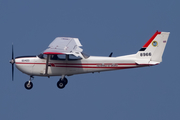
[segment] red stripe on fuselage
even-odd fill
[[[48,64],[61,65],[114,65],[112,64],[119,65],[138,65],[135,63],[50,63]],[[45,63],[34,63],[20,62],[16,62],[16,64],[47,64]]]
[[[126,68],[135,68],[140,66],[148,66],[149,64],[137,65],[136,63],[49,63],[49,65],[51,65],[51,67],[67,67],[68,68],[126,69]],[[25,62],[16,62],[16,64],[27,64],[28,65],[28,64],[45,65],[46,63],[25,63]],[[115,64],[115,65],[127,65],[127,66],[108,66],[108,65],[114,65]],[[90,66],[90,65],[94,65],[94,66]],[[107,66],[103,66],[103,65],[107,65]],[[102,66],[99,66],[99,65],[102,65]],[[96,65],[96,66],[95,66]],[[133,66],[132,66],[133,65]]]
[[[55,66],[58,67],[62,67],[75,68],[96,68],[103,69],[101,68],[108,69],[121,69],[130,68],[134,68],[138,66],[135,66],[131,67],[133,66],[127,67],[129,66],[123,67],[98,67],[84,66]]]

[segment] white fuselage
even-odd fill
[[[131,68],[140,67],[149,65],[150,64],[144,65],[139,65],[135,62],[136,60],[133,53],[133,55],[124,56],[120,57],[100,57],[90,56],[89,58],[85,59],[86,58],[79,59],[73,60],[75,59],[67,59],[67,58],[63,60],[55,60],[49,59],[48,69],[47,74],[45,74],[46,64],[46,58],[39,58],[38,56],[24,57],[17,57],[15,60],[16,67],[22,72],[31,76],[59,76],[66,75],[68,76],[76,74],[90,73],[97,72],[113,70]]]
[[[133,68],[148,66],[157,65],[162,62],[162,57],[170,32],[161,32],[157,31],[144,45],[136,54],[127,55],[123,56],[116,57],[112,57],[112,52],[109,56],[111,57],[89,56],[81,51],[84,51],[80,47],[82,46],[78,39],[78,38],[61,37],[57,37],[48,47],[45,51],[37,56],[23,56],[14,58],[13,45],[12,48],[12,58],[10,62],[12,65],[12,81],[14,74],[14,63],[19,70],[24,73],[30,76],[30,79],[24,85],[26,89],[30,90],[33,86],[32,80],[33,76],[42,76],[46,77],[55,76],[62,76],[57,83],[57,87],[61,89],[67,85],[68,81],[65,76],[69,76],[77,74],[91,73],[98,72],[114,70]]]

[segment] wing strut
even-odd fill
[[[45,75],[48,75],[48,67],[50,55],[48,53],[47,55],[46,66],[45,71]]]

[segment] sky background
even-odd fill
[[[57,119],[68,120],[147,120],[180,120],[180,75],[179,71],[180,65],[180,46],[180,13],[180,0],[93,0],[89,1],[83,0],[0,0],[0,23],[1,59],[0,102],[0,120],[53,120]],[[77,37],[83,46],[83,50],[91,55],[103,56],[107,56],[112,52],[114,52],[113,56],[118,56],[136,53],[157,30],[162,31],[171,32],[169,38],[163,57],[163,62],[157,66],[131,69],[90,74],[76,75],[67,77],[69,81],[67,86],[63,89],[58,89],[56,84],[60,77],[53,77],[49,78],[43,77],[36,77],[33,81],[34,87],[29,91],[24,88],[24,83],[29,80],[29,76],[22,73],[15,68],[15,79],[12,83],[11,74],[11,65],[8,63],[11,58],[11,45],[14,44],[15,56],[30,55],[36,55],[45,50],[52,41],[57,37]]]

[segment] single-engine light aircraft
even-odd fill
[[[162,56],[169,36],[170,32],[161,32],[157,31],[144,45],[136,54],[126,55],[124,56],[112,57],[112,53],[107,57],[94,56],[90,56],[84,53],[82,48],[79,48],[82,46],[78,38],[63,37],[59,37],[55,38],[55,40],[51,42],[47,49],[40,54],[36,56],[22,56],[14,58],[13,44],[12,47],[12,59],[9,61],[12,65],[12,81],[14,76],[14,64],[16,65],[17,69],[26,74],[30,76],[30,78],[24,85],[26,89],[30,90],[33,86],[32,79],[36,76],[42,76],[46,77],[55,76],[62,76],[57,83],[57,87],[61,89],[65,87],[68,82],[65,76],[69,76],[77,74],[91,73],[98,72],[124,69],[141,67],[157,65],[162,61]]]

